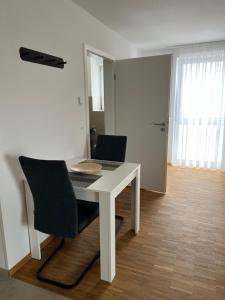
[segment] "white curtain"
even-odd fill
[[[174,57],[174,79],[173,84],[174,88],[174,92],[172,96],[170,124],[170,139],[169,160],[175,165],[217,169],[225,169],[225,132],[224,128],[225,124],[225,47],[208,47],[204,48],[202,47],[183,50]]]

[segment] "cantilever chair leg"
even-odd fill
[[[37,279],[44,282],[55,285],[56,286],[64,288],[71,288],[77,285],[88,271],[96,260],[100,255],[100,251],[97,251],[95,256],[94,257],[90,262],[88,265],[76,280],[71,284],[66,284],[56,281],[48,279],[40,275],[41,271],[47,266],[50,261],[57,253],[59,251],[62,249],[65,243],[65,239],[63,237],[61,241],[59,244],[56,248],[47,259],[39,269],[37,273]],[[116,215],[116,219],[120,220],[119,221],[118,225],[116,228],[116,234],[117,234],[124,220],[125,219],[121,216]]]
[[[59,250],[62,249],[65,244],[65,238],[62,238],[59,245],[54,250],[42,265],[38,270],[37,273],[37,278],[38,280],[53,284],[59,286],[64,287],[63,285],[58,282],[57,282],[43,278],[40,274],[41,272],[46,266],[50,261],[52,257],[54,257]]]

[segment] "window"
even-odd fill
[[[172,141],[171,148],[172,157],[171,162],[175,165],[198,167],[218,169],[225,169],[225,151],[224,147],[225,143],[225,129],[224,131],[225,118],[225,50],[209,50],[201,52],[196,52],[179,55],[176,60],[175,94],[172,111],[173,112],[172,121],[172,132],[170,133]]]
[[[92,111],[104,111],[104,75],[103,62],[103,58],[93,54],[90,54],[90,76],[91,86],[90,86],[92,101]]]

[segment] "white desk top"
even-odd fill
[[[119,167],[112,171],[110,170],[102,170],[97,174],[103,176],[97,180],[85,189],[88,190],[96,192],[112,192],[125,180],[137,170],[140,166],[140,164],[135,163],[131,163],[123,162]],[[71,166],[85,160],[86,159],[73,159],[66,161],[66,162],[69,172]]]

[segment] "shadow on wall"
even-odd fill
[[[22,207],[21,220],[22,224],[27,224],[28,222],[26,209],[25,196],[25,191],[23,182],[22,177],[23,179],[23,174],[18,158],[19,157],[8,155],[9,154],[5,155],[5,160],[7,165],[9,169],[11,174],[11,178],[13,179],[15,186],[17,189],[21,197],[20,198],[22,203]]]

